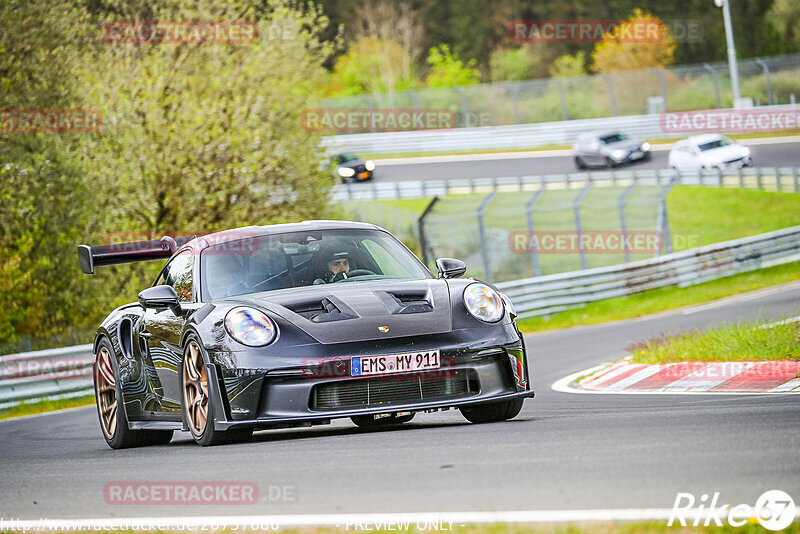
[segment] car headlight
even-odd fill
[[[644,151],[650,151],[652,147],[651,146],[649,142],[644,142],[641,146],[641,150]]]
[[[338,167],[337,170],[338,174],[342,177],[351,177],[355,174],[355,170],[351,168],[347,167]]]
[[[613,151],[612,156],[616,159],[621,159],[626,157],[627,156],[627,152],[623,150],[617,150]]]
[[[256,309],[245,307],[240,307],[230,310],[227,314],[224,321],[225,327],[228,333],[233,339],[242,344],[253,347],[257,347],[266,345],[274,341],[277,335],[277,325],[264,313]]]
[[[750,156],[750,152],[749,148],[745,147],[743,147],[742,150],[742,157],[746,157]]]
[[[464,303],[467,309],[472,316],[484,322],[492,323],[502,319],[504,311],[503,301],[497,292],[485,284],[481,283],[473,283],[465,288],[463,297]]]
[[[365,162],[365,166],[368,171],[373,171],[375,168],[375,164],[373,161],[369,161],[369,160]]]

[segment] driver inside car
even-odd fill
[[[324,255],[327,270],[321,277],[314,280],[313,284],[331,283],[340,281],[347,278],[350,271],[350,255],[347,250],[339,249],[332,249]]]

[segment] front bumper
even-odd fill
[[[529,377],[529,369],[522,340],[517,338],[509,343],[476,349],[441,348],[441,369],[402,374],[361,377],[350,376],[349,359],[337,357],[295,367],[269,370],[245,369],[226,369],[219,365],[209,366],[209,380],[216,380],[220,387],[214,388],[220,395],[210,400],[220,407],[213,412],[225,416],[215,418],[215,429],[224,430],[235,427],[268,428],[278,426],[327,423],[331,419],[374,414],[424,411],[530,397],[534,395]]]

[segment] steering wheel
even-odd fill
[[[355,270],[351,270],[348,274],[348,277],[360,276],[371,275],[376,275],[376,273],[366,269],[353,269]]]
[[[375,275],[375,273],[366,269],[356,269],[347,273],[346,278],[344,273],[338,273],[330,279],[330,283],[336,283],[353,277],[369,275]]]

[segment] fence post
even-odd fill
[[[738,178],[739,188],[742,189],[744,188],[744,180],[743,176],[742,169],[743,168],[739,167],[737,169],[737,174]]]
[[[783,191],[782,190],[781,175],[780,169],[779,167],[775,167],[775,171],[776,189],[779,192]]]
[[[583,231],[580,213],[580,205],[584,198],[588,193],[592,186],[591,180],[587,179],[587,184],[576,197],[573,203],[573,207],[574,217],[581,259],[581,269],[584,270],[588,269],[588,260],[587,260],[585,247],[582,239]]]
[[[556,78],[551,78],[556,85],[559,92],[562,114],[562,120],[569,120],[569,114],[566,99],[566,92],[563,83],[560,79]]]
[[[672,179],[669,184],[664,187],[659,195],[658,216],[658,225],[664,245],[664,249],[667,254],[673,252],[669,222],[666,204],[666,198],[676,184],[676,180]]]
[[[793,167],[792,169],[793,181],[793,190],[796,194],[800,189],[799,177],[800,178],[798,171],[798,167]]]
[[[533,210],[535,206],[541,198],[545,191],[545,185],[542,180],[542,186],[526,204],[526,215],[530,240],[531,242],[531,251],[534,275],[535,276],[541,276],[541,269],[538,254],[538,247],[535,246],[533,241],[535,237],[535,227],[533,215]]]
[[[485,232],[484,221],[484,213],[486,209],[493,200],[497,194],[496,190],[485,197],[477,211],[476,215],[479,229],[480,245],[484,269],[484,279],[491,284],[492,280],[491,267],[489,261]]]
[[[716,169],[717,171],[718,183],[718,187],[722,188],[723,186],[723,172],[721,168],[717,167]]]
[[[468,103],[465,92],[459,87],[453,87],[452,89],[460,96],[461,102],[462,113],[465,120],[468,117],[469,109]]]
[[[668,111],[667,96],[665,81],[661,70],[657,68],[653,68],[652,71],[656,76],[658,80],[658,83],[662,98],[664,102],[664,112]]]
[[[616,99],[613,81],[610,75],[606,74],[603,76],[606,81],[608,88],[609,92],[609,96],[612,116],[618,116],[617,102]]]
[[[756,167],[756,171],[757,187],[760,190],[764,189],[763,188],[762,178],[761,167]]]
[[[513,112],[514,120],[514,124],[519,124],[522,122],[519,110],[518,101],[518,87],[515,83],[511,82],[507,82],[503,84],[506,89],[511,97],[512,108]]]
[[[762,69],[764,74],[767,96],[767,104],[772,106],[773,102],[773,95],[771,87],[770,74],[769,68],[767,64],[763,60],[759,58],[755,58],[755,63],[759,65]]]
[[[423,263],[427,266],[428,264],[428,251],[429,245],[427,241],[427,237],[424,229],[425,219],[429,214],[439,200],[439,196],[435,196],[428,205],[420,216],[417,221],[420,245]]]
[[[361,96],[364,101],[369,112],[370,118],[370,131],[374,133],[376,130],[374,108],[374,103],[372,99],[367,93]]]
[[[715,94],[716,108],[718,109],[722,107],[718,76],[717,72],[707,62],[703,66],[704,69],[711,74],[712,80],[714,87]]]
[[[625,209],[625,203],[633,191],[637,184],[634,178],[634,181],[620,196],[618,200],[618,207],[621,230],[625,253],[625,259],[626,263],[631,263],[631,253],[628,241],[627,240],[628,232]]]
[[[364,202],[362,198],[360,201],[359,199],[359,219],[361,222],[365,222],[365,219]]]

